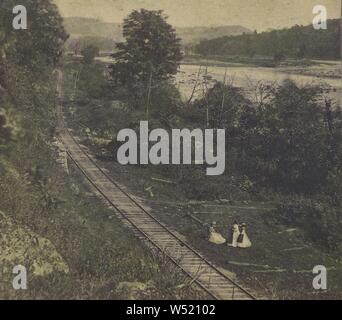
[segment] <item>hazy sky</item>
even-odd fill
[[[340,0],[55,0],[59,7],[62,15],[69,17],[76,16],[98,18],[110,22],[120,22],[134,9],[146,8],[147,9],[162,9],[169,17],[169,22],[176,26],[242,25],[251,29],[264,30],[270,28],[279,28],[291,26],[295,24],[308,24],[312,22],[313,17],[312,10],[314,6],[319,4],[327,6],[328,12],[328,18],[336,18],[340,17],[341,9],[341,4]]]

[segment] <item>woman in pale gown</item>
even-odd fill
[[[241,227],[241,232],[238,238],[237,245],[237,247],[242,248],[249,248],[253,245],[252,244],[247,234],[246,229],[246,224],[242,224]]]
[[[240,233],[239,226],[237,222],[234,222],[232,229],[232,244],[231,242],[230,246],[236,248],[238,245],[238,240]]]
[[[222,235],[215,230],[216,224],[217,223],[213,222],[209,229],[210,236],[209,237],[209,242],[220,245],[220,244],[224,244],[226,241],[226,239],[222,237]]]

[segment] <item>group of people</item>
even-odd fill
[[[240,223],[234,222],[234,223],[231,229],[231,242],[228,243],[228,246],[236,248],[249,248],[253,245],[252,244],[247,234],[246,229],[246,224],[244,223],[238,224]],[[216,222],[213,222],[209,230],[209,240],[211,243],[218,244],[218,245],[225,244],[227,241],[221,234],[216,231]]]

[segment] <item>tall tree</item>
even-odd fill
[[[68,36],[63,26],[63,21],[58,11],[57,7],[52,0],[22,0],[20,4],[26,7],[28,11],[28,25],[27,30],[15,30],[12,26],[12,21],[14,17],[12,10],[18,3],[16,0],[1,0],[0,19],[0,55],[1,59],[9,59],[18,64],[25,66],[31,66],[44,64],[55,65],[62,54],[64,43]]]
[[[166,80],[177,73],[178,67],[182,56],[181,52],[180,41],[177,37],[175,30],[171,25],[167,23],[166,18],[163,14],[163,11],[151,11],[143,9],[139,11],[134,11],[124,20],[123,33],[126,42],[116,44],[117,52],[112,55],[115,61],[111,68],[111,74],[115,83],[130,87],[137,85],[146,84],[150,88],[151,84],[162,80]]]
[[[47,105],[47,100],[54,97],[55,85],[52,81],[52,71],[56,66],[63,50],[64,42],[68,36],[63,26],[63,21],[53,0],[23,0],[19,3],[27,8],[27,30],[15,30],[12,25],[14,16],[13,9],[19,2],[15,0],[1,0],[0,5],[0,113],[7,113],[1,121],[1,134],[8,134],[8,123],[12,124],[15,119],[20,120],[17,129],[22,133],[21,128],[24,132],[24,135],[36,143],[38,137],[45,137],[53,133],[51,128],[54,123],[54,104]],[[15,130],[11,133],[14,137]]]

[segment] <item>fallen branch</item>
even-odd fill
[[[314,272],[311,270],[297,270],[279,269],[272,269],[268,270],[257,270],[252,272],[255,273],[276,273],[291,272],[297,274],[304,274],[306,273],[311,274]],[[332,268],[327,268],[328,271],[336,270],[336,267],[330,267]]]
[[[176,182],[168,180],[161,179],[157,178],[150,178],[154,181],[168,184],[176,184]]]
[[[295,248],[291,248],[280,250],[283,252],[297,251],[302,250],[308,248],[306,247],[293,247]]]
[[[257,267],[261,267],[266,269],[270,269],[271,267],[268,265],[253,264],[251,263],[238,262],[234,261],[228,261],[229,264],[241,266],[246,266]]]
[[[295,232],[299,230],[296,228],[290,228],[292,229],[288,229],[283,231],[278,232],[278,234],[289,233]]]
[[[254,273],[280,273],[287,272],[290,270],[284,269],[273,269],[269,270],[258,270],[252,272]]]

